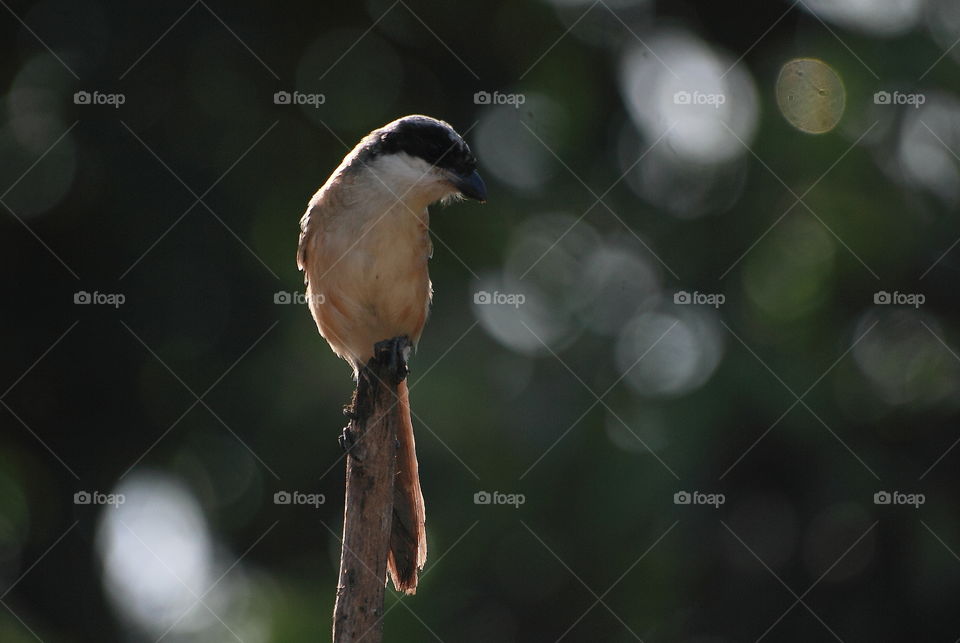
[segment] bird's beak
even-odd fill
[[[453,175],[451,178],[451,183],[463,196],[484,203],[487,198],[487,192],[485,184],[478,172],[475,170],[468,175]]]

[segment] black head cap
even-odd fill
[[[369,160],[379,155],[403,152],[411,156],[419,158],[432,165],[452,172],[460,176],[470,175],[476,168],[477,161],[468,146],[459,134],[446,122],[422,115],[414,115],[401,118],[369,134],[363,153]]]

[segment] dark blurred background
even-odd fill
[[[387,591],[387,641],[955,641],[960,634],[960,518],[956,512],[960,338],[956,302],[960,185],[960,7],[949,0],[749,2],[545,1],[466,3],[372,0],[355,3],[4,1],[0,10],[0,259],[3,263],[0,398],[0,630],[2,642],[327,640],[337,581],[344,465],[337,439],[352,386],[348,369],[320,339],[305,305],[294,258],[300,217],[310,196],[363,134],[403,114],[423,112],[452,122],[478,154],[491,201],[434,209],[434,306],[410,376],[431,550],[419,593],[401,600]]]

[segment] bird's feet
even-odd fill
[[[353,447],[356,445],[356,437],[352,431],[349,423],[342,431],[341,435],[338,438],[338,442],[345,453],[356,460],[360,460]]]
[[[408,337],[404,335],[381,341],[374,345],[374,359],[387,368],[389,373],[395,373],[398,381],[402,381],[409,372],[407,364],[412,349],[412,345]]]

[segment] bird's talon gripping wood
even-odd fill
[[[343,430],[340,436],[338,436],[338,442],[345,453],[358,460],[359,460],[356,453],[353,448],[356,443],[356,439],[352,432],[349,425],[343,428]]]
[[[409,371],[407,364],[409,357],[411,346],[409,338],[405,336],[400,336],[378,342],[374,347],[375,358],[386,364],[390,372],[396,373],[400,381],[406,378]]]

